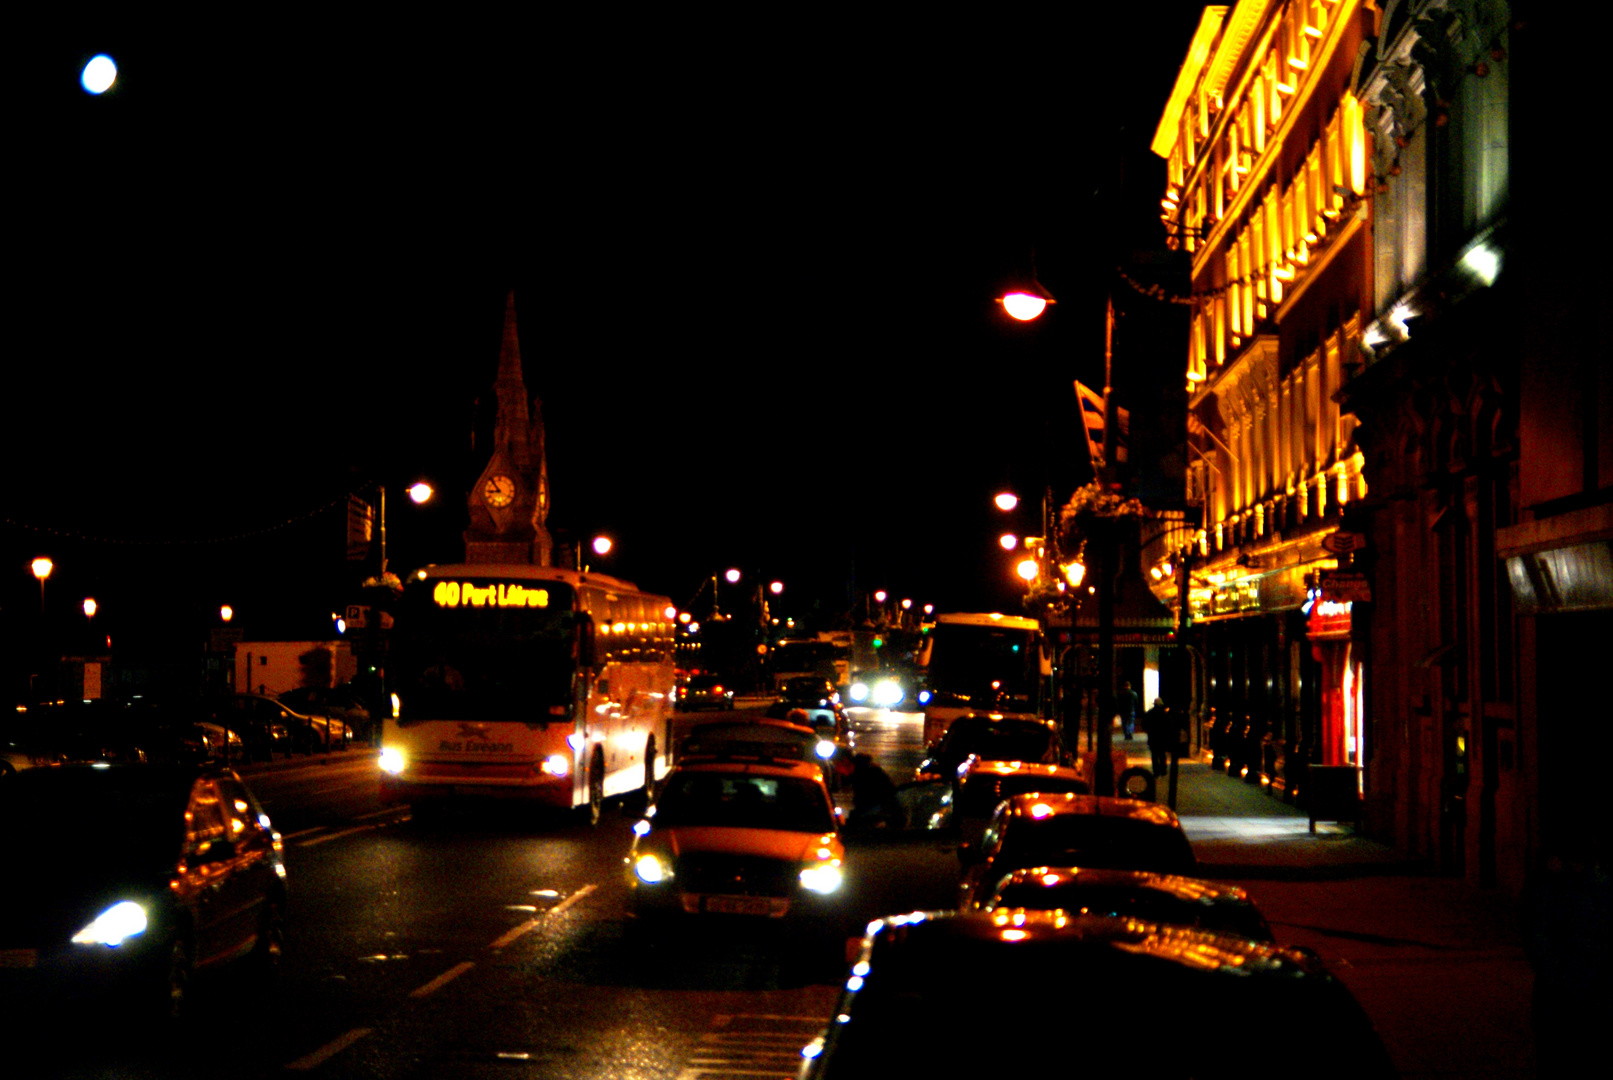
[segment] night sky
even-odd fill
[[[515,288],[528,388],[543,399],[556,531],[615,536],[617,552],[599,566],[685,603],[709,574],[730,565],[787,582],[785,612],[843,608],[853,583],[956,609],[1016,603],[989,496],[1002,485],[1065,496],[1088,476],[1070,379],[1102,387],[1104,290],[1124,306],[1114,385],[1135,414],[1180,377],[1181,356],[1144,356],[1145,325],[1168,325],[1111,272],[1134,249],[1162,246],[1157,212],[1164,167],[1146,148],[1202,5],[1165,2],[1110,16],[1041,15],[1019,31],[987,24],[985,11],[917,21],[617,24],[625,16],[482,31],[423,26],[262,25],[228,13],[207,24],[100,24],[87,15],[39,33],[8,59],[10,221],[0,538],[0,628],[10,649],[38,638],[40,595],[26,564],[39,553],[57,560],[45,595],[55,633],[84,634],[78,602],[95,594],[114,644],[195,648],[220,601],[234,604],[249,635],[311,634],[352,594],[338,509],[346,493],[429,478],[440,496],[424,510],[393,496],[388,523],[394,566],[459,558],[467,489],[484,462],[505,294]],[[1036,325],[1011,324],[991,297],[1034,256],[1038,277],[1060,302]],[[76,85],[82,61],[103,50],[121,65],[113,92],[93,99]]]

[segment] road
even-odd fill
[[[379,804],[373,755],[352,751],[248,776],[284,839],[291,895],[286,959],[278,985],[264,996],[223,972],[197,985],[198,1015],[178,1042],[131,1045],[127,1038],[74,1035],[51,1046],[38,1075],[130,1078],[307,1075],[334,1078],[683,1078],[727,1071],[793,1076],[799,1050],[828,1015],[844,970],[841,958],[826,957],[807,967],[778,939],[635,942],[624,933],[627,892],[623,869],[635,807],[619,807],[596,830],[571,819],[459,814],[425,824]],[[949,906],[957,878],[957,859],[946,846],[910,841],[852,843],[848,861],[848,927],[889,911]],[[853,716],[859,742],[899,780],[910,775],[921,748],[918,715],[868,712]]]

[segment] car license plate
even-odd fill
[[[31,949],[2,949],[0,953],[0,969],[11,968],[32,968],[37,966],[38,958],[37,950]]]
[[[774,901],[766,897],[707,896],[705,900],[705,910],[710,913],[752,915],[771,916]]]

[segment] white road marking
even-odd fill
[[[491,943],[488,947],[495,950],[502,949],[537,926],[547,917],[561,913],[574,904],[594,891],[596,886],[588,883],[546,912],[516,926]]]
[[[410,992],[409,997],[414,998],[422,998],[429,995],[475,966],[473,962],[463,962],[446,971],[434,979]]]
[[[323,1047],[305,1056],[287,1064],[285,1068],[292,1071],[309,1071],[373,1032],[371,1028],[357,1028],[351,1030]]]
[[[821,1031],[824,1022],[822,1017],[769,1014],[715,1015],[709,1030],[700,1036],[700,1044],[681,1065],[677,1080],[699,1080],[706,1077],[790,1078],[796,1076],[801,1062],[800,1049]],[[736,1029],[734,1021],[743,1022]]]
[[[320,825],[304,829],[291,833],[282,834],[282,840],[288,840],[295,839],[299,837],[323,831],[328,826]]]
[[[354,827],[315,837],[311,839],[299,842],[297,846],[304,848],[314,846],[339,838],[359,832],[377,828],[373,823]]]

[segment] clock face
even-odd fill
[[[485,501],[490,505],[496,507],[508,506],[515,498],[516,487],[514,482],[510,477],[500,474],[495,474],[487,479],[484,485],[483,492]]]

